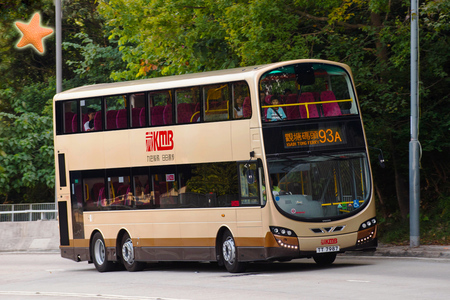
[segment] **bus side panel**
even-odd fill
[[[262,224],[262,210],[260,206],[255,207],[241,208],[236,210],[237,218],[237,232],[235,236],[236,244],[238,251],[238,256],[240,261],[246,261],[265,260],[265,249],[264,251],[265,239]]]

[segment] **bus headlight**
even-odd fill
[[[279,246],[287,249],[298,250],[299,248],[298,240],[297,236],[294,231],[286,228],[280,227],[270,226],[270,229],[276,241]]]
[[[376,218],[372,218],[368,220],[367,220],[360,225],[357,236],[357,241],[356,245],[359,246],[367,243],[371,241],[376,237],[377,229],[377,222]]]

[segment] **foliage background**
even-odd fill
[[[401,228],[397,232],[407,231],[409,189],[408,160],[410,97],[410,1],[400,0],[245,0],[97,0],[63,0],[63,27],[64,89],[87,84],[180,74],[260,64],[300,58],[322,58],[346,63],[353,69],[369,143],[372,147],[382,148],[388,165],[384,170],[376,165],[377,152],[371,153],[379,218],[385,228]],[[0,85],[0,203],[52,201],[54,196],[51,116],[52,104],[51,99],[55,91],[54,35],[46,40],[47,53],[41,55],[29,48],[19,50],[14,47],[21,35],[11,26],[15,20],[28,21],[35,11],[40,11],[44,26],[54,27],[54,9],[52,0],[23,1],[8,0],[0,5],[0,69],[2,76]],[[431,242],[447,243],[450,230],[449,142],[446,138],[450,129],[449,84],[450,58],[450,1],[438,0],[420,0],[420,139],[422,148],[421,165],[421,227],[424,237]],[[385,238],[398,241],[403,236],[389,236],[391,231],[386,231]]]

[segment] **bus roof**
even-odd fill
[[[55,95],[54,101],[76,99],[102,96],[123,94],[148,91],[153,90],[161,90],[182,87],[186,87],[207,84],[212,84],[222,82],[227,82],[244,80],[252,77],[257,73],[284,65],[295,63],[326,63],[337,64],[348,68],[346,65],[329,61],[314,59],[305,59],[301,60],[295,60],[268,64],[213,71],[161,77],[137,80],[98,84],[82,86],[65,91]],[[203,79],[199,85],[198,79]]]

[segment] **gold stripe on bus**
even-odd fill
[[[77,248],[81,247],[79,248],[85,247],[89,247],[89,239],[75,239],[73,240],[70,241],[71,246],[73,243],[73,247]]]
[[[241,247],[264,247],[265,241],[265,239],[263,238],[257,238],[243,237],[241,238],[235,238],[236,246]]]
[[[216,238],[156,238],[133,238],[133,244],[137,247],[216,247]],[[265,243],[265,238],[257,238],[243,237],[241,238],[235,238],[236,246],[243,247],[264,247]],[[80,240],[70,240],[70,246],[60,246],[71,248],[71,247],[80,248],[89,248],[89,239],[84,239]],[[116,247],[117,243],[116,239],[105,239],[105,246],[108,248],[112,247]]]
[[[215,238],[194,238],[190,239],[186,238],[183,239],[179,238],[142,238],[138,239],[136,237],[133,241],[133,245],[140,247],[211,247],[215,246]]]

